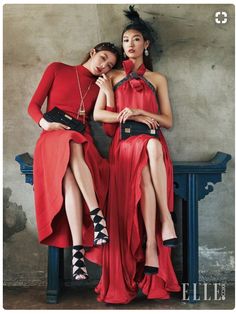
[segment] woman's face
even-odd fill
[[[137,58],[143,55],[143,53],[144,49],[148,47],[149,43],[149,40],[145,41],[142,34],[139,31],[130,29],[123,34],[123,48],[125,53],[128,58]]]
[[[98,76],[105,74],[111,70],[114,66],[116,63],[117,58],[116,57],[114,53],[105,50],[97,52],[94,49],[91,53],[91,58],[90,69],[92,74]]]

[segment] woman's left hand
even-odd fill
[[[101,74],[103,75],[96,80],[96,85],[98,85],[103,92],[107,95],[112,92],[113,92],[113,90],[111,78],[107,77],[105,74]]]
[[[141,114],[140,110],[138,109],[132,109],[127,107],[123,109],[119,114],[117,118],[121,124],[123,121],[123,123],[132,116],[136,116]]]

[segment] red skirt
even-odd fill
[[[68,130],[56,130],[54,131],[43,131],[40,136],[37,142],[34,154],[34,163],[33,167],[34,173],[34,186],[35,200],[36,216],[39,240],[42,244],[64,248],[72,245],[72,239],[70,230],[64,207],[64,201],[62,185],[62,181],[69,163],[70,155],[70,140],[83,145],[84,158],[91,172],[95,190],[99,206],[104,211],[107,197],[109,174],[109,166],[107,160],[101,157],[94,144],[90,134],[87,130],[83,135],[77,132]],[[94,231],[88,208],[84,200],[83,229],[83,246],[93,246]],[[91,258],[98,262],[97,257],[92,255]]]

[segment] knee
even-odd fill
[[[158,159],[162,157],[163,157],[163,151],[162,146],[159,140],[155,139],[150,139],[147,145],[148,155],[149,155],[149,159]]]
[[[73,141],[70,141],[70,159],[71,163],[76,157],[77,162],[78,161],[82,160],[83,156],[83,154],[82,145]]]
[[[75,141],[70,141],[70,144],[69,142],[71,152],[80,152],[81,150],[82,145],[79,143],[73,142]]]

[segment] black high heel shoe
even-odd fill
[[[77,245],[72,247],[72,276],[74,280],[84,280],[88,278],[88,275],[86,267],[84,261],[84,247],[81,245]]]
[[[178,246],[178,238],[176,237],[168,239],[167,239],[162,242],[164,246],[168,247],[172,247],[173,248],[177,246]],[[177,223],[177,218],[175,212],[172,212],[171,215],[172,220],[174,224]]]
[[[178,244],[178,239],[176,238],[170,238],[172,239],[168,239],[163,241],[163,245],[167,247],[172,247],[172,248],[177,246]]]
[[[157,274],[159,270],[159,267],[149,266],[145,265],[144,268],[144,274],[149,275]],[[146,250],[146,239],[145,239],[142,245],[143,250]]]
[[[144,266],[144,274],[149,275],[157,274],[159,270],[159,269],[158,267],[148,266]]]
[[[106,227],[106,222],[104,217],[100,208],[96,208],[90,212],[90,214],[94,224],[94,245],[100,245],[108,243],[109,240]],[[101,223],[102,222],[104,223]]]

